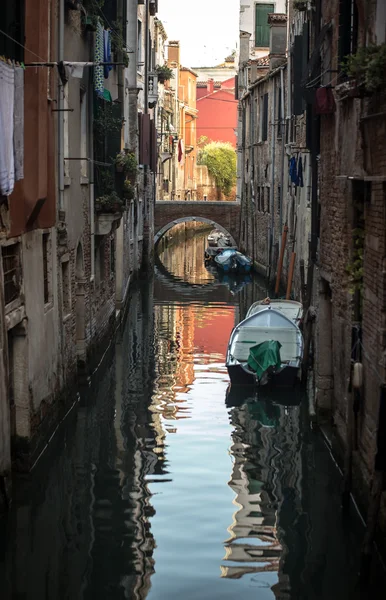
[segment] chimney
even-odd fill
[[[240,35],[240,48],[239,65],[242,69],[243,63],[244,63],[249,60],[250,56],[250,42],[251,34],[247,32],[241,30]]]
[[[268,23],[270,26],[270,52],[269,56],[270,62],[270,69],[274,69],[286,56],[287,40],[287,15],[280,13],[272,13],[268,15]]]
[[[168,59],[169,63],[175,63],[177,68],[180,66],[180,42],[178,41],[169,41],[168,55]]]
[[[214,91],[214,80],[213,78],[209,78],[207,82],[207,90],[208,94],[212,94]]]

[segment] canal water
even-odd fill
[[[252,301],[266,296],[265,286],[260,280],[220,281],[203,266],[204,233],[191,238],[181,232],[161,248],[153,279],[134,289],[127,317],[88,389],[79,389],[79,405],[62,426],[31,475],[15,481],[13,507],[0,532],[0,557],[1,599],[36,599],[235,600],[291,600],[381,598],[375,590],[360,593],[357,576],[362,529],[358,518],[341,519],[339,473],[319,433],[309,426],[305,399],[291,407],[285,398],[230,396],[224,359],[230,331]]]

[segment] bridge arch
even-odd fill
[[[174,220],[165,225],[155,234],[154,239],[154,245],[156,246],[162,237],[171,229],[176,225],[183,223],[192,222],[201,222],[206,223],[217,229],[227,235],[230,239],[233,246],[237,246],[236,241],[230,232],[224,227],[218,223],[208,218],[202,217],[188,216],[190,217],[182,217]]]
[[[155,234],[154,241],[156,245],[163,235],[176,224],[192,221],[208,223],[213,227],[228,234],[231,238],[232,242],[235,246],[239,246],[240,230],[240,202],[236,201],[185,201],[158,201],[155,203],[154,220],[154,228]]]

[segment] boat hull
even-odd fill
[[[269,374],[268,378],[264,378],[264,383],[260,383],[254,375],[247,373],[239,363],[234,365],[227,365],[227,368],[230,379],[232,385],[253,386],[259,386],[271,383],[275,385],[275,387],[293,387],[299,380],[299,367],[287,366],[277,373],[273,374],[274,373]]]

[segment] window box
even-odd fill
[[[113,230],[117,228],[122,217],[122,212],[112,213],[104,213],[100,212],[96,214],[95,225],[95,234],[98,236],[105,236],[110,234]]]

